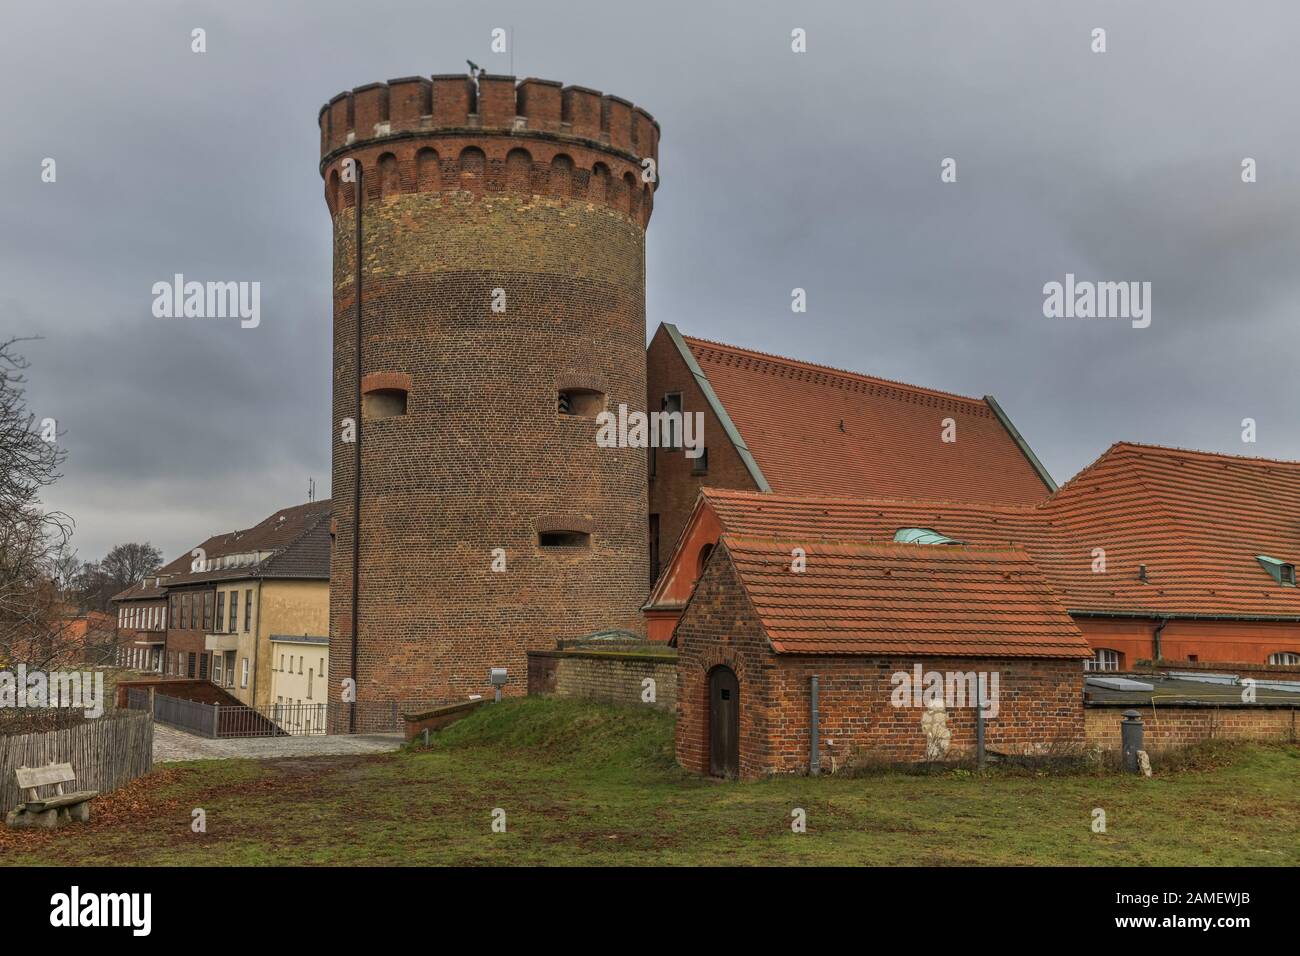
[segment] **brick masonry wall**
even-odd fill
[[[436,732],[469,716],[480,707],[490,703],[490,699],[485,697],[479,699],[459,702],[441,707],[434,710],[418,714],[403,714],[404,738],[408,743],[422,737],[424,731]]]
[[[1288,622],[1174,619],[1168,623],[1161,635],[1161,667],[1181,670],[1234,668],[1240,666],[1268,668],[1266,662],[1272,653],[1288,651],[1300,652],[1300,626]],[[1148,618],[1096,618],[1081,614],[1075,618],[1092,648],[1108,648],[1121,653],[1121,668],[1142,667],[1153,655],[1156,620]],[[1198,661],[1188,661],[1189,656],[1196,656]]]
[[[1007,753],[1063,753],[1077,750],[1084,742],[1081,664],[1077,661],[964,658],[936,658],[782,657],[773,676],[770,707],[784,717],[771,725],[769,772],[799,772],[807,768],[809,756],[810,677],[820,676],[819,702],[823,765],[828,768],[863,759],[907,763],[925,758],[926,738],[921,726],[923,707],[891,705],[892,674],[911,671],[918,662],[925,672],[999,674],[999,707],[997,717],[986,721],[986,748]],[[976,742],[975,711],[970,707],[948,707],[946,724],[952,734],[948,759],[973,756]]]
[[[665,569],[703,486],[748,490],[758,490],[742,459],[727,438],[717,417],[710,409],[703,393],[666,331],[661,327],[652,339],[646,355],[647,375],[647,408],[659,411],[665,393],[681,392],[683,412],[704,412],[704,438],[708,453],[708,472],[702,475],[693,474],[693,461],[680,452],[660,451],[656,456],[655,476],[650,480],[649,504],[650,513],[659,515],[659,545],[660,573]]]
[[[334,542],[330,599],[330,700],[337,700],[351,665],[353,445],[340,441],[340,422],[356,415],[353,185],[339,180],[343,159],[356,159],[364,170],[364,376],[405,376],[411,381],[405,416],[362,422],[361,590],[357,700],[452,700],[491,690],[486,676],[493,665],[524,673],[527,650],[555,647],[558,640],[616,628],[645,633],[639,609],[648,589],[646,451],[599,448],[594,419],[557,413],[557,391],[570,387],[602,391],[608,409],[643,407],[645,393],[644,232],[653,192],[642,183],[628,129],[647,141],[647,120],[626,120],[620,101],[597,99],[596,127],[587,128],[585,93],[573,93],[567,131],[547,83],[506,104],[502,83],[488,82],[477,106],[488,113],[465,116],[464,85],[435,79],[431,102],[419,80],[408,103],[391,83],[381,102],[367,91],[333,103],[322,115],[326,193],[334,225]],[[539,530],[589,530],[591,548],[541,549]],[[554,104],[554,130],[512,127],[515,108],[529,108],[528,121],[549,124]],[[492,571],[494,548],[506,552],[506,572]],[[505,290],[505,312],[493,312],[493,289]],[[355,127],[357,143],[348,144],[339,127]],[[401,111],[427,108],[434,113],[413,119]],[[388,121],[394,137],[371,138]],[[523,694],[522,681],[505,692]]]
[[[677,753],[681,765],[700,774],[709,772],[708,674],[718,664],[734,670],[740,685],[740,776],[807,772],[810,753],[810,677],[820,678],[819,700],[822,767],[828,771],[862,759],[907,762],[923,759],[927,742],[921,726],[922,708],[891,706],[892,674],[922,665],[923,671],[999,673],[999,716],[986,722],[986,745],[991,749],[1018,753],[1076,749],[1084,744],[1081,661],[934,658],[800,657],[773,655],[724,551],[713,555],[676,632],[679,657]],[[973,709],[948,708],[947,725],[952,734],[949,759],[973,753],[976,732]]]
[[[1144,746],[1150,750],[1186,745],[1209,739],[1260,740],[1278,740],[1297,741],[1297,708],[1255,706],[1251,707],[1090,706],[1085,708],[1085,728],[1088,743],[1110,749],[1121,748],[1121,726],[1124,710],[1135,709],[1141,714],[1144,724]]]
[[[645,705],[643,681],[648,678],[654,680],[655,700],[653,705],[665,710],[676,711],[677,674],[675,658],[662,653],[648,654],[625,651],[588,652],[576,651],[530,651],[528,694],[582,698],[621,704]]]

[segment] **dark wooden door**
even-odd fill
[[[710,773],[715,776],[733,778],[738,776],[739,764],[739,689],[737,677],[728,667],[718,667],[711,672],[709,680]]]

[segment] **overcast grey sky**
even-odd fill
[[[390,77],[460,71],[469,57],[495,73],[510,72],[509,57],[488,51],[493,27],[513,28],[513,73],[593,87],[642,104],[662,123],[661,174],[647,254],[649,327],[671,320],[686,333],[964,394],[995,394],[1059,482],[1120,439],[1300,459],[1295,361],[1300,282],[1299,3],[1291,2],[1043,2],[1039,0],[747,3],[483,2],[217,2],[49,0],[8,8],[0,41],[0,75],[5,80],[4,228],[0,230],[0,333],[43,336],[28,346],[32,411],[58,419],[69,461],[46,502],[73,515],[81,557],[97,558],[118,541],[151,539],[170,559],[213,532],[251,525],[278,508],[305,501],[308,475],[329,490],[330,232],[318,171],[317,109],[337,91]],[[192,278],[261,281],[261,325],[153,318],[151,285],[179,271]],[[1044,318],[1042,286],[1072,271],[1081,279],[1152,282],[1152,325]],[[807,288],[809,312],[791,314],[790,290]],[[1258,183],[1241,183],[1242,157],[1258,160]],[[1258,444],[1241,443],[1242,418],[1258,420]],[[939,182],[942,158],[957,159],[958,182]],[[192,28],[207,29],[208,52],[190,53]],[[792,28],[807,30],[807,54],[790,52]],[[1106,28],[1108,52],[1091,53],[1092,28]],[[57,183],[40,182],[43,158],[57,159]]]

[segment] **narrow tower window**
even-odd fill
[[[379,420],[406,415],[407,410],[407,391],[400,389],[376,389],[363,395],[362,403],[363,417],[367,420]]]
[[[582,531],[553,530],[539,532],[538,539],[539,546],[546,549],[565,549],[588,548],[590,544],[590,534]]]
[[[605,409],[605,397],[603,393],[592,389],[572,388],[570,389],[561,389],[558,393],[557,407],[559,414],[593,418]]]
[[[398,372],[376,372],[365,376],[362,383],[362,417],[366,420],[379,420],[407,415],[408,395],[411,384],[409,375]]]

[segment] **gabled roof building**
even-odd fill
[[[995,504],[1025,505],[1040,502],[1055,490],[1055,483],[993,397],[972,398],[684,336],[671,324],[661,324],[650,344],[646,361],[649,409],[703,414],[706,455],[693,459],[661,449],[651,457],[650,522],[652,581],[673,548],[702,486],[772,493],[875,497],[938,498]]]
[[[327,633],[331,505],[327,499],[282,509],[250,528],[213,535],[151,576],[112,598],[128,620],[142,619],[148,631],[125,646],[124,664],[146,667],[167,676],[212,680],[243,702],[263,709],[273,703],[271,635],[321,635]],[[327,673],[320,673],[323,654],[298,661],[298,667],[311,667],[308,681],[323,704]],[[147,643],[149,653],[142,655],[134,645]]]
[[[666,640],[691,593],[707,555],[722,534],[771,535],[802,541],[837,540],[879,543],[921,534],[971,545],[1021,548],[1054,588],[1093,647],[1096,668],[1119,669],[1145,659],[1293,664],[1300,653],[1300,590],[1295,585],[1294,569],[1300,550],[1300,463],[1282,462],[1119,442],[1046,500],[1033,504],[769,494],[706,488],[701,493],[670,562],[645,606],[651,637]]]
[[[819,769],[823,760],[831,772],[864,757],[899,762],[969,756],[976,746],[975,703],[985,704],[984,746],[995,753],[1022,754],[1081,747],[1084,733],[1081,662],[1089,648],[1054,590],[1024,552],[1013,548],[816,541],[724,533],[712,552],[673,637],[678,650],[677,756],[683,766],[704,774],[748,777]],[[810,727],[821,734],[815,749]]]

